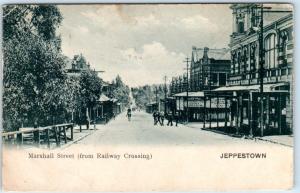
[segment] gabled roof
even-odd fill
[[[111,100],[110,99],[110,98],[106,96],[106,95],[102,93],[99,98],[98,101],[103,102]]]
[[[220,48],[222,49],[209,49],[207,53],[209,59],[222,60],[230,60],[231,58],[230,49],[224,48]],[[192,51],[192,60],[195,62],[197,62],[203,58],[204,53],[204,49],[200,48],[198,48],[194,47]]]

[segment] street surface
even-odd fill
[[[192,128],[178,123],[178,127],[174,126],[167,126],[167,120],[165,120],[165,126],[154,125],[152,115],[145,112],[134,111],[132,115],[131,121],[128,121],[125,113],[120,114],[115,120],[112,119],[107,125],[97,125],[97,130],[93,133],[85,138],[77,142],[77,144],[96,145],[170,145],[174,146],[193,145],[240,145],[244,144],[259,145],[277,146],[279,145],[266,142],[232,137],[226,135],[214,133],[215,132],[201,130],[200,128]]]

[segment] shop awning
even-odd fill
[[[172,95],[175,97],[182,97],[186,96],[186,92],[181,92],[183,93],[179,93]]]
[[[190,92],[188,93],[189,97],[203,97],[204,96],[204,92],[200,91],[196,92]],[[181,92],[183,93],[179,93],[172,95],[175,97],[186,97],[187,96],[187,92]]]
[[[257,84],[255,85],[248,85],[232,86],[227,86],[218,88],[214,90],[212,90],[212,92],[219,91],[259,91],[260,87],[261,86]],[[269,92],[274,91],[275,88],[281,86],[287,85],[287,83],[278,83],[274,84],[264,84],[263,86],[264,92]]]
[[[200,92],[195,92],[189,93],[189,97],[204,97],[204,92],[198,91]]]
[[[150,106],[158,104],[155,102],[151,102],[147,104],[146,105],[146,106]]]

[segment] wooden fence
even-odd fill
[[[23,145],[24,141],[24,137],[29,134],[33,134],[33,137],[29,139],[33,141],[37,146],[40,146],[42,142],[46,144],[49,149],[50,147],[51,139],[54,138],[56,146],[59,147],[62,141],[67,144],[68,140],[72,141],[73,139],[73,134],[74,124],[72,123],[65,123],[67,124],[62,124],[43,127],[26,129],[24,128],[20,128],[19,131],[5,132],[2,133],[2,139],[3,143],[15,144],[19,146]],[[69,132],[69,136],[67,136],[67,132]]]

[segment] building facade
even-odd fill
[[[231,123],[229,125],[236,128],[236,132],[253,135],[284,134],[289,134],[293,132],[293,70],[293,16],[289,7],[282,8],[271,7],[263,11],[263,43],[262,45],[259,41],[259,37],[261,20],[261,10],[260,5],[254,4],[235,4],[231,6],[233,17],[233,31],[230,37],[231,61],[231,69],[227,81],[227,86],[215,89],[211,94],[207,93],[208,98],[220,98],[227,101],[230,114],[225,120]],[[261,79],[263,86],[263,93],[261,93]],[[261,70],[260,61],[262,61],[263,67]]]
[[[204,102],[204,91],[211,90],[218,88],[222,86],[226,86],[227,77],[230,71],[230,49],[219,49],[199,48],[193,47],[192,50],[191,64],[189,72],[188,81],[187,85],[187,74],[172,79],[170,86],[170,90],[172,95],[176,101],[176,110],[182,120],[186,120],[194,122],[203,121],[205,114],[205,106],[207,102]],[[213,109],[216,111],[207,111],[213,113],[218,110],[224,114],[225,109],[217,106],[214,100],[210,105],[211,109]],[[213,115],[210,116],[216,119],[217,117]]]
[[[190,72],[190,90],[196,92],[196,91],[209,90],[217,88],[221,86],[226,86],[227,76],[230,71],[230,49],[210,49],[207,47],[203,48],[199,48],[193,47],[192,52]]]

